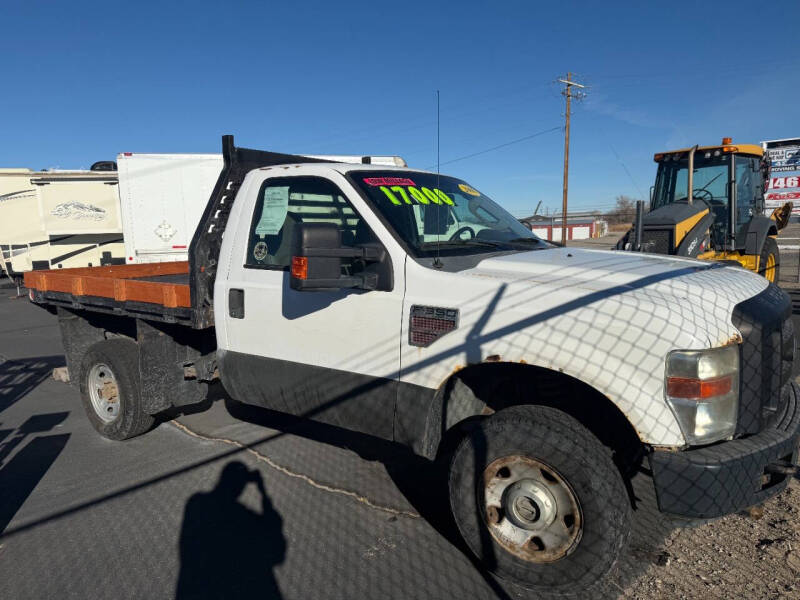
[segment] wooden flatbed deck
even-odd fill
[[[25,273],[24,280],[31,299],[35,303],[74,310],[85,310],[172,323],[181,323],[196,328],[213,327],[213,314],[204,319],[197,319],[196,311],[192,307],[189,280],[189,263],[186,261],[37,271]]]
[[[55,292],[72,295],[78,300],[82,297],[105,298],[120,302],[136,302],[159,305],[168,308],[191,308],[188,261],[156,263],[35,271],[24,274],[25,287],[44,293]]]

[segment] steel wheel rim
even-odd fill
[[[583,531],[583,518],[580,504],[571,485],[552,467],[538,460],[523,455],[511,455],[494,460],[484,471],[482,495],[486,525],[494,539],[509,552],[527,561],[535,563],[551,563],[568,556],[579,544]]]
[[[113,421],[119,416],[120,406],[119,388],[113,371],[104,362],[93,365],[89,372],[87,384],[91,403],[96,415],[105,423],[109,423]]]
[[[775,273],[776,260],[774,254],[770,253],[767,258],[765,270],[765,277],[769,282],[774,283]]]

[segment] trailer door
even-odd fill
[[[147,154],[125,153],[118,156],[120,187],[120,200],[125,239],[126,262],[131,263],[144,263],[188,260],[188,246],[224,163],[220,154]]]

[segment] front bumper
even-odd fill
[[[787,395],[775,425],[749,437],[720,443],[709,447],[675,452],[655,451],[649,457],[660,511],[689,518],[711,518],[723,516],[760,503],[782,491],[788,484],[791,475],[779,472],[781,464],[797,464],[800,439],[800,386],[792,382],[783,387],[782,393]]]

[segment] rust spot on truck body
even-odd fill
[[[735,345],[739,344],[743,342],[743,338],[739,332],[737,332],[721,344],[721,347],[723,347],[731,345]]]

